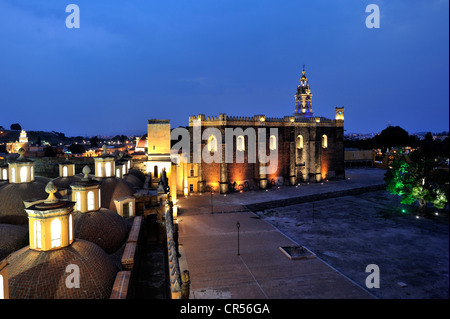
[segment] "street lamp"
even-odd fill
[[[240,225],[239,220],[236,224],[236,226],[238,230],[238,254],[236,255],[240,256],[239,247],[239,231]]]
[[[213,200],[214,188],[211,186],[207,186],[206,191],[209,191],[211,196],[210,205],[211,203],[211,215],[213,212]]]

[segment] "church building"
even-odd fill
[[[189,116],[189,127],[185,135],[181,132],[178,137],[188,138],[190,146],[188,152],[174,148],[177,142],[171,129],[169,120],[148,120],[148,153],[147,172],[152,174],[153,182],[157,182],[163,169],[167,174],[171,193],[185,194],[210,191],[225,193],[245,189],[264,189],[277,185],[296,185],[303,182],[319,182],[326,179],[345,178],[344,161],[344,107],[335,107],[335,118],[331,119],[314,115],[312,103],[312,93],[304,69],[296,90],[293,111],[290,115],[279,118],[271,118],[264,115],[256,115],[252,117],[232,116],[225,114],[207,117],[203,114]],[[273,151],[277,157],[265,162],[258,156],[254,156],[255,151],[260,156],[260,146],[267,156]],[[232,131],[232,140],[226,143],[226,135]],[[262,170],[272,164],[272,169]],[[226,157],[230,150],[233,157]]]

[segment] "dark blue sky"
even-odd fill
[[[449,0],[316,0],[312,1],[296,0],[140,0],[112,1],[72,0],[68,3],[58,0],[0,0],[0,125],[9,128],[10,124],[18,122],[27,130],[56,130],[70,136],[145,132],[148,118],[170,119],[173,126],[188,125],[188,116],[197,114],[216,115],[221,114],[248,116],[263,114],[269,117],[282,117],[293,113],[295,92],[305,63],[313,95],[313,109],[318,116],[333,117],[335,106],[345,106],[345,129],[349,132],[374,132],[383,130],[388,124],[401,126],[409,132],[449,130]],[[81,14],[80,29],[67,29],[65,6],[70,3],[78,4]],[[381,10],[380,29],[368,29],[365,24],[367,4],[376,3]]]

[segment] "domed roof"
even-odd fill
[[[94,179],[101,182],[100,186],[101,192],[101,207],[109,209],[115,212],[117,212],[115,205],[114,200],[122,197],[129,196],[134,194],[134,189],[132,186],[122,179],[114,177],[100,178],[95,177]]]
[[[18,250],[28,245],[29,243],[28,227],[20,225],[0,224],[0,261],[6,257],[13,252]]]
[[[51,180],[52,182],[52,179],[47,177],[41,176],[35,176],[34,179],[35,181],[46,184],[50,182]]]
[[[31,250],[28,246],[11,254],[8,258],[9,265],[8,269],[9,275],[9,293],[11,299],[104,299],[110,297],[115,278],[119,270],[105,252],[98,246],[90,242],[78,239],[73,242],[70,246],[56,250],[44,251]],[[66,272],[66,267],[72,264],[79,267],[80,281],[79,279],[80,288],[68,288],[65,281],[72,272]]]
[[[142,172],[140,170],[134,169],[130,169],[128,172],[129,176],[130,174],[135,176],[139,178],[142,182],[143,183],[145,183],[146,177],[146,175]]]
[[[26,183],[9,183],[1,187],[0,188],[0,223],[15,224],[19,225],[28,223],[28,216],[24,209],[25,207],[23,201],[34,199],[46,198],[48,194],[45,191],[46,184],[38,181]]]
[[[74,221],[74,237],[92,242],[96,244],[109,254],[112,254],[120,248],[126,240],[130,228],[127,222],[115,212],[108,209],[101,208],[99,211],[95,211],[83,213],[77,211],[73,213]]]
[[[136,148],[145,148],[146,146],[147,133],[143,135],[142,136],[139,140],[136,146]]]
[[[82,177],[78,176],[79,175],[75,175],[73,176],[63,177],[61,176],[57,177],[51,181],[56,185],[56,187],[59,189],[71,189],[70,184],[76,182],[80,181]]]
[[[142,188],[144,184],[136,175],[130,174],[128,174],[123,177],[123,178],[126,182],[137,188]]]

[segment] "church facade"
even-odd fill
[[[152,174],[153,181],[157,182],[163,170],[167,175],[171,189],[178,194],[213,191],[224,194],[229,192],[250,189],[264,189],[277,185],[296,185],[303,182],[319,182],[326,179],[345,178],[344,161],[344,107],[335,107],[335,119],[330,119],[314,115],[312,104],[312,95],[308,80],[303,69],[301,80],[297,87],[293,114],[279,118],[271,118],[261,114],[250,117],[229,116],[225,114],[209,117],[202,114],[189,117],[189,126],[185,134],[170,129],[170,120],[148,120],[148,153],[147,172]],[[180,137],[189,140],[188,150],[177,147],[180,142]],[[257,155],[267,155],[274,153],[277,157],[263,160]]]

